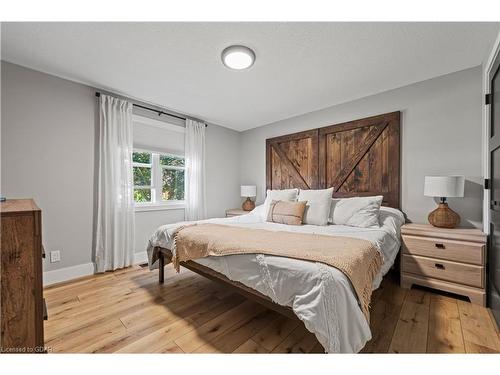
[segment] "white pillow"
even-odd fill
[[[380,207],[382,202],[383,196],[373,196],[369,197],[358,197],[339,199],[332,199],[331,214],[332,224],[343,225],[366,228],[375,227],[379,227],[379,215]]]
[[[265,221],[266,217],[265,218],[266,208],[264,204],[262,204],[257,206],[249,213],[254,217],[260,218],[258,219],[261,221]]]
[[[387,230],[391,231],[395,237],[400,238],[400,230],[402,225],[405,224],[405,218],[403,213],[399,210],[391,207],[381,206],[379,214],[379,221],[380,227],[383,227]]]
[[[387,218],[393,218],[399,227],[400,226],[404,224],[406,220],[404,214],[398,209],[397,209],[390,207],[385,206],[381,206],[380,208],[379,217],[379,223],[382,227],[383,226],[384,220]]]
[[[269,207],[273,200],[280,201],[297,201],[298,189],[271,190],[267,189],[266,198],[263,205],[265,206],[265,216],[267,219]]]
[[[327,225],[331,207],[331,199],[333,192],[333,186],[332,188],[320,190],[300,190],[298,197],[298,201],[307,201],[306,208],[304,215],[303,222],[305,224],[320,225],[322,226]]]

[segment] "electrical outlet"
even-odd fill
[[[61,260],[60,251],[51,251],[50,254],[50,261],[51,263],[58,262]]]

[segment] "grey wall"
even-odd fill
[[[95,112],[96,101],[91,88],[2,62],[1,83],[1,193],[8,198],[34,198],[43,211],[42,220],[42,241],[47,252],[54,250],[61,250],[61,262],[50,264],[48,260],[44,261],[44,269],[48,270],[91,262],[93,213]]]
[[[265,139],[271,137],[397,110],[402,110],[402,208],[414,222],[425,222],[427,214],[435,205],[432,199],[423,196],[423,177],[427,174],[463,174],[467,177],[466,198],[450,200],[450,205],[459,212],[465,225],[478,225],[481,221],[481,69],[477,67],[317,111],[240,133],[214,125],[209,126],[207,134],[207,178],[208,213],[210,217],[223,216],[225,208],[240,206],[239,184],[258,184],[258,201],[262,201],[265,188]],[[1,103],[1,193],[9,198],[34,197],[43,210],[43,241],[47,251],[61,250],[62,260],[58,263],[44,262],[45,271],[91,262],[93,217],[96,119],[96,102],[93,88],[8,63],[2,62]],[[183,220],[183,210],[136,212],[136,252],[143,252],[148,236],[158,225]]]
[[[43,242],[47,252],[61,250],[61,262],[55,263],[44,262],[44,271],[92,262],[92,240],[94,201],[95,136],[97,127],[95,89],[2,61],[1,88],[1,193],[8,198],[34,197],[43,211]],[[235,207],[240,204],[239,189],[239,133],[211,124],[207,130],[207,194],[210,198],[207,203],[208,216],[223,216],[226,208]],[[178,221],[184,217],[183,209],[136,213],[136,251],[144,251],[147,238],[158,225]]]
[[[413,222],[425,222],[429,212],[435,208],[434,199],[423,196],[424,175],[442,174],[446,175],[461,174],[466,176],[466,185],[465,198],[450,199],[449,203],[462,217],[462,226],[474,226],[481,227],[482,217],[482,175],[481,162],[482,148],[481,101],[482,95],[481,68],[477,67],[407,86],[270,124],[265,126],[246,131],[241,134],[241,184],[258,184],[258,203],[263,200],[265,193],[265,139],[272,137],[399,110],[402,112],[401,132],[402,142],[402,208]]]

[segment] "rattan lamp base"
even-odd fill
[[[459,224],[460,220],[460,216],[456,212],[449,208],[447,202],[439,203],[438,207],[428,215],[428,220],[430,224],[436,227],[445,228],[455,228]]]
[[[255,204],[248,196],[247,198],[244,202],[242,206],[242,209],[245,211],[251,211],[255,208]]]

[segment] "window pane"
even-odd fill
[[[137,202],[151,202],[151,189],[134,189],[134,201]]]
[[[150,186],[151,184],[151,168],[145,167],[133,167],[134,181],[134,185],[137,186]]]
[[[176,156],[168,155],[160,155],[160,164],[166,166],[175,166],[182,167],[186,164],[184,164],[184,159],[185,158]]]
[[[162,200],[184,200],[184,170],[177,170],[163,169],[162,182]]]
[[[133,162],[143,163],[150,164],[151,162],[151,153],[145,152],[133,152]]]

